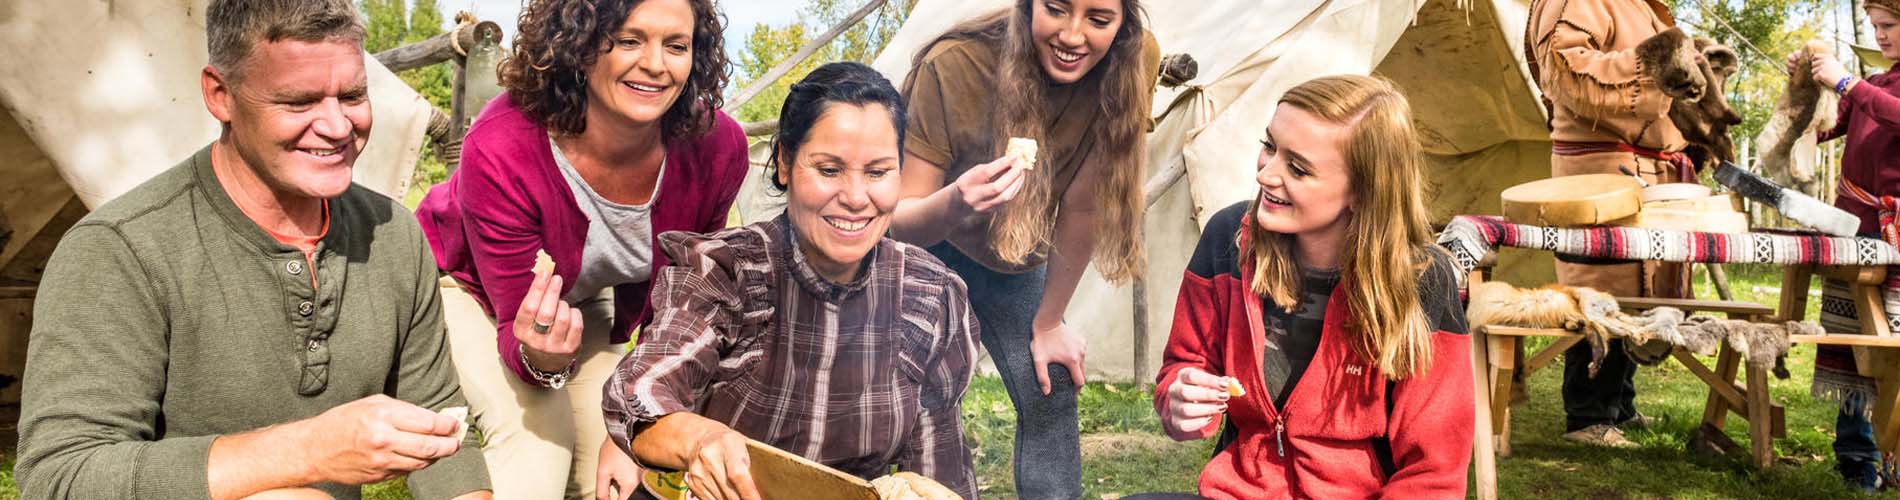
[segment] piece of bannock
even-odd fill
[[[1021,160],[1018,164],[1022,169],[1033,169],[1038,161],[1039,146],[1035,140],[1026,138],[1013,137],[1008,140],[1005,155],[1015,157]]]
[[[532,273],[538,276],[544,272],[552,273],[555,268],[555,264],[551,257],[545,252],[545,248],[536,251],[535,262],[532,269]]]

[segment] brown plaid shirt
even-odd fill
[[[628,449],[632,430],[673,412],[692,412],[722,422],[746,436],[866,479],[888,474],[892,466],[927,476],[969,498],[976,498],[970,455],[962,435],[960,402],[972,376],[976,355],[977,323],[969,308],[964,282],[923,249],[885,239],[866,257],[870,264],[852,284],[833,284],[819,277],[796,248],[790,223],[781,218],[704,235],[676,232],[660,235],[660,245],[673,262],[656,276],[652,296],[655,317],[605,387],[604,409],[610,436],[618,446]]]

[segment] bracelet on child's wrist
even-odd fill
[[[1838,94],[1845,94],[1849,85],[1855,78],[1851,76],[1845,76],[1839,79],[1834,86],[1834,88]]]

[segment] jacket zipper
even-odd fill
[[[1274,428],[1274,434],[1277,453],[1279,458],[1283,458],[1286,456],[1284,440],[1285,422],[1287,416],[1282,412],[1275,421]]]

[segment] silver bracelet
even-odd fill
[[[571,360],[563,371],[552,373],[540,371],[530,362],[525,352],[525,344],[518,343],[518,353],[527,372],[535,381],[551,389],[561,389],[573,375],[577,368],[577,360]]]

